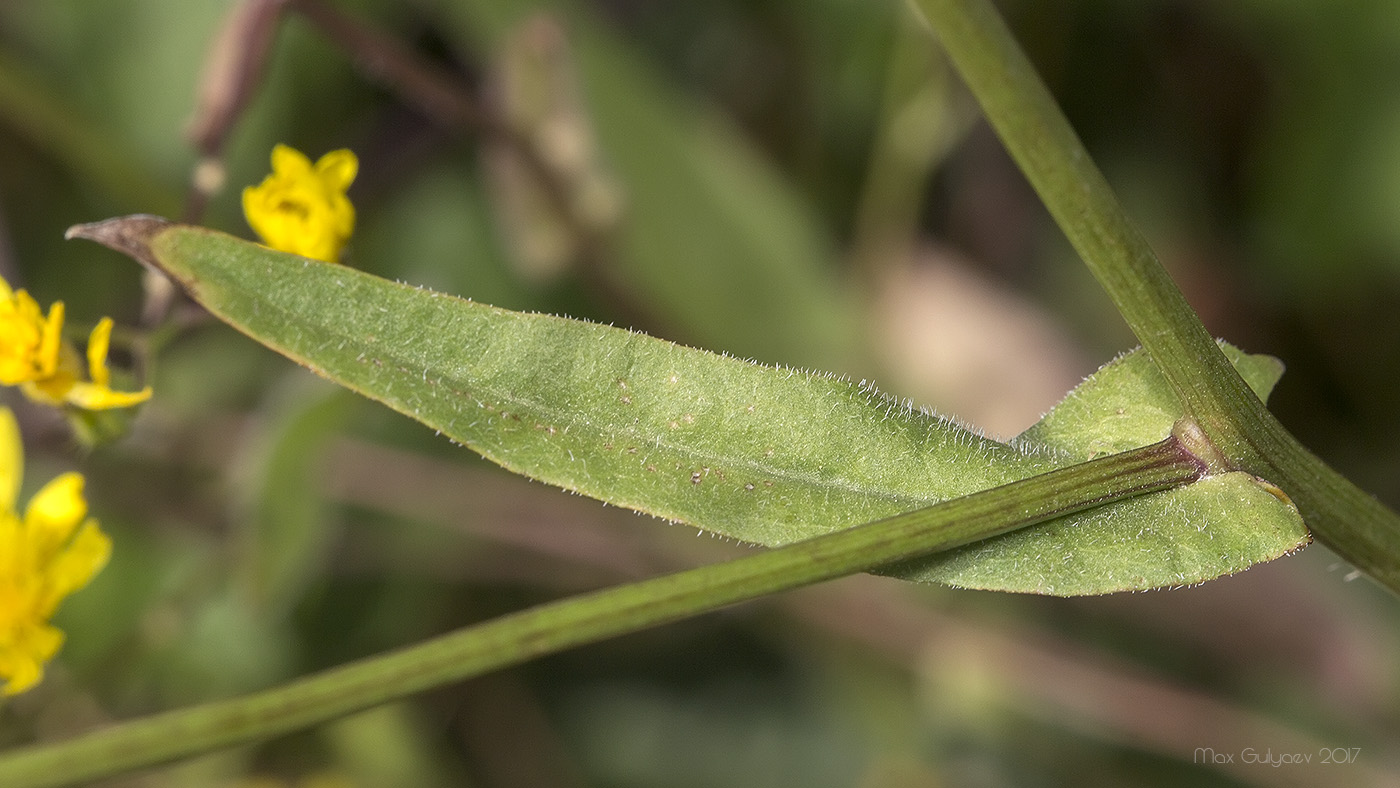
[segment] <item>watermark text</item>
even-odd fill
[[[1208,747],[1197,747],[1193,753],[1193,763],[1211,765],[1246,764],[1270,766],[1276,768],[1285,766],[1314,764],[1325,765],[1343,765],[1356,763],[1360,756],[1361,747],[1348,748],[1343,747],[1327,748],[1301,752],[1275,751],[1270,747],[1263,750],[1247,747],[1237,751],[1223,751]]]

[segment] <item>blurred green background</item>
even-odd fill
[[[42,686],[0,708],[0,746],[62,736],[104,722],[247,691],[563,595],[737,555],[744,550],[509,476],[397,415],[339,392],[177,300],[165,311],[136,266],[96,246],[62,241],[67,225],[133,212],[184,216],[247,237],[237,193],[264,176],[272,144],[285,141],[313,155],[348,146],[361,156],[351,266],[507,307],[588,317],[721,352],[878,380],[887,390],[1006,437],[1020,432],[1089,371],[1134,344],[902,2],[391,0],[292,4],[275,23],[265,66],[222,144],[200,152],[187,134],[201,91],[231,83],[206,54],[234,10],[274,4],[161,0],[12,0],[0,5],[0,275],[45,302],[64,300],[75,327],[109,314],[132,330],[116,361],[146,371],[156,392],[120,440],[85,452],[59,416],[5,392],[25,427],[29,491],[65,468],[84,470],[94,511],[116,542],[111,566],[59,613],[68,641]],[[346,786],[608,786],[1391,785],[1400,783],[1400,623],[1396,601],[1316,545],[1299,555],[1194,589],[1068,600],[964,592],[862,576],[560,655],[289,738],[111,782],[123,786],[311,785],[313,776]],[[1387,0],[1007,2],[1003,10],[1086,142],[1213,333],[1289,364],[1271,406],[1305,443],[1393,507],[1400,502],[1400,6]],[[414,98],[413,80],[383,64],[397,53],[442,79],[473,120]],[[188,187],[200,157],[224,182],[199,211]],[[1311,753],[1308,766],[1260,766],[1266,754]],[[388,42],[335,34],[345,18]],[[1211,765],[1198,747],[1234,757]]]

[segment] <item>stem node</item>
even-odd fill
[[[1227,457],[1209,438],[1197,423],[1189,417],[1183,417],[1175,422],[1171,433],[1186,451],[1190,453],[1203,467],[1205,475],[1209,476],[1236,470]]]

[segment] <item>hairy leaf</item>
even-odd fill
[[[1022,439],[1004,445],[878,392],[869,384],[712,354],[624,330],[555,316],[513,312],[377,278],[354,270],[272,251],[216,232],[135,217],[75,228],[75,234],[108,243],[172,275],[209,311],[261,342],[324,376],[427,424],[513,471],[589,496],[752,543],[780,545],[1024,478],[1118,446],[1142,445],[1166,437],[1177,417],[1165,384],[1142,353],[1128,354],[1100,371]],[[1280,556],[1307,543],[1308,535],[1294,509],[1274,487],[1234,472],[1000,537],[892,571],[905,577],[972,587],[1058,594],[1085,594],[1196,583]],[[1262,390],[1277,373],[1277,362],[1234,354]]]
[[[907,577],[965,587],[1069,595],[1192,584],[1246,569],[1249,565],[1305,546],[1311,540],[1296,511],[1278,489],[1246,473],[1232,472],[1209,477],[1189,486],[1124,501],[935,556],[905,569]],[[1108,364],[1077,387],[1043,419],[1012,442],[1026,450],[1054,451],[1075,462],[1148,444],[1166,437],[1182,413],[1167,383],[1144,352],[1136,349]],[[1270,356],[1250,355],[1222,342],[1223,351],[1259,397],[1266,397],[1282,374],[1282,363]]]

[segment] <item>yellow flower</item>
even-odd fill
[[[60,301],[52,305],[47,318],[42,314],[37,303],[24,291],[12,292],[5,281],[0,278],[0,384],[12,386],[53,376],[58,368],[64,307]]]
[[[82,363],[75,350],[61,339],[64,310],[63,302],[55,302],[44,317],[33,298],[24,290],[14,291],[0,278],[0,385],[20,385],[25,394],[34,400],[57,406],[67,404],[88,410],[99,410],[132,406],[150,398],[152,391],[149,386],[138,392],[115,392],[110,387],[110,373],[106,361],[113,324],[109,318],[103,318],[91,332],[87,349],[87,380],[83,379]]]
[[[343,149],[325,154],[313,165],[304,154],[288,146],[278,144],[271,153],[272,173],[257,186],[245,188],[242,194],[243,209],[249,224],[270,248],[330,262],[338,262],[343,248],[353,232],[356,212],[345,193],[357,174],[358,162],[353,152]]]
[[[15,506],[21,479],[23,457],[18,428],[10,410],[0,407],[0,680],[5,680],[0,694],[13,695],[27,690],[42,678],[45,663],[57,653],[65,636],[48,622],[62,600],[89,583],[110,557],[111,541],[87,515],[87,506],[83,496],[84,477],[79,473],[66,473],[46,484],[31,500],[21,519]]]

